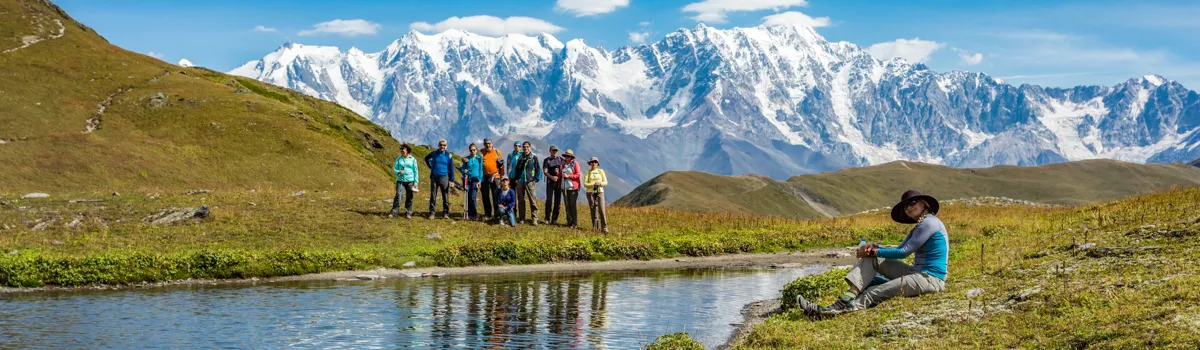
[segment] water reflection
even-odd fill
[[[662,270],[627,272],[547,273],[397,280],[355,283],[309,282],[247,286],[192,287],[137,291],[14,294],[0,297],[0,348],[145,347],[165,348],[204,347],[237,348],[462,348],[485,349],[516,348],[555,349],[593,348],[636,349],[661,334],[686,330],[711,347],[721,343],[732,331],[731,323],[741,322],[740,307],[751,301],[775,297],[784,283],[821,267],[805,269],[739,271],[727,270]]]

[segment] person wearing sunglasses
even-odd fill
[[[860,259],[846,276],[845,280],[849,285],[849,289],[830,306],[821,307],[806,300],[801,295],[797,299],[797,304],[810,318],[821,319],[847,312],[868,308],[888,299],[898,296],[912,297],[944,291],[948,271],[947,267],[949,247],[946,227],[937,216],[940,206],[935,198],[911,189],[903,194],[900,202],[893,206],[890,217],[895,221],[904,224],[916,224],[898,247],[882,247],[873,243],[861,244],[856,253]],[[901,260],[914,254],[914,265],[909,265]],[[871,281],[877,281],[876,275],[881,275],[887,280],[877,284]]]

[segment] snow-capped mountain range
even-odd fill
[[[487,37],[453,29],[432,36],[413,31],[376,53],[290,43],[231,72],[337,102],[385,127],[400,141],[426,143],[446,138],[456,150],[484,138],[529,139],[573,149],[582,157],[599,156],[610,174],[619,179],[613,189],[619,195],[666,170],[696,170],[725,175],[756,173],[778,178],[804,173],[906,160],[958,166],[1029,165],[1095,158],[1109,158],[1137,162],[1189,161],[1200,156],[1200,95],[1156,74],[1132,79],[1116,85],[1055,88],[1026,85],[1014,86],[981,73],[957,72],[939,73],[902,59],[878,60],[853,43],[828,41],[808,27],[793,26],[717,29],[702,25],[670,33],[658,42],[610,51],[575,40],[563,43],[550,35]]]

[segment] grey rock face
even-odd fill
[[[718,29],[700,25],[668,34],[659,42],[609,51],[574,40],[563,44],[550,35],[489,38],[453,29],[433,36],[411,32],[377,53],[290,44],[231,72],[337,102],[389,129],[399,141],[429,144],[444,137],[455,151],[484,138],[529,140],[575,150],[583,160],[593,155],[605,159],[614,198],[666,170],[699,170],[723,175],[762,174],[781,179],[797,174],[908,160],[957,166],[1030,165],[1094,158],[1109,158],[1135,162],[1189,161],[1200,157],[1200,95],[1160,76],[1137,77],[1116,85],[1055,88],[1026,85],[1014,86],[981,73],[957,72],[939,73],[901,59],[877,60],[853,43],[827,41],[810,28],[794,26]]]

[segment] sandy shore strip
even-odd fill
[[[240,279],[195,279],[160,282],[150,282],[125,285],[103,285],[65,288],[61,287],[20,288],[2,287],[0,293],[140,289],[180,286],[255,284],[281,282],[310,281],[350,281],[453,276],[545,272],[577,272],[692,268],[796,268],[814,265],[843,265],[852,262],[851,258],[845,256],[846,248],[829,248],[781,253],[738,254],[704,257],[682,257],[641,261],[637,260],[622,260],[598,262],[560,262],[543,264],[458,267],[437,267],[402,269],[382,269],[331,272],[279,277]]]

